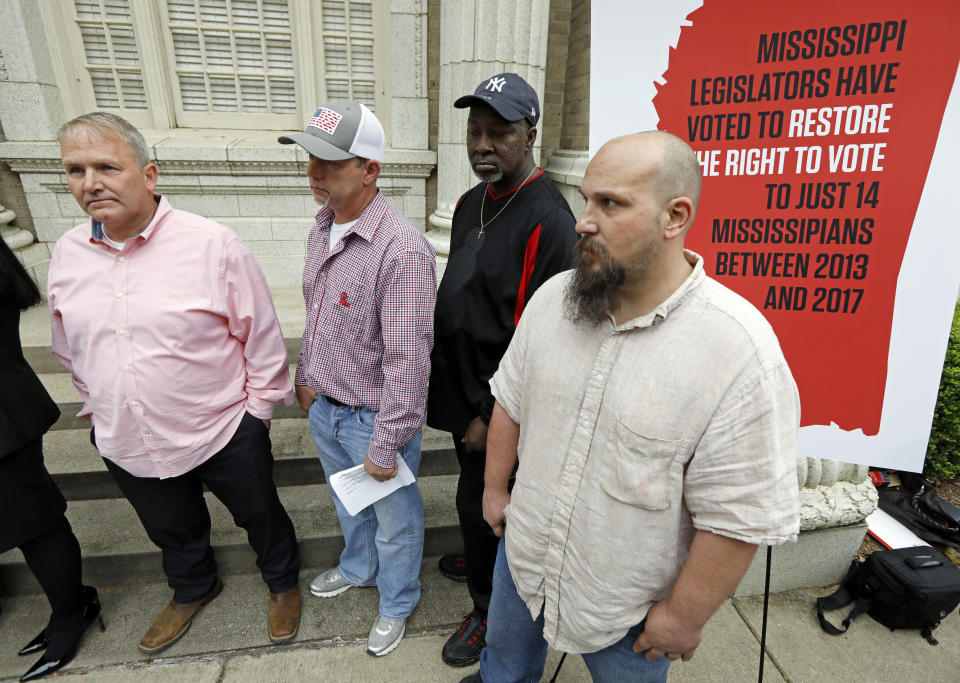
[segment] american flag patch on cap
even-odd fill
[[[308,126],[318,128],[333,136],[342,117],[339,113],[327,108],[320,108],[314,116],[308,121]]]

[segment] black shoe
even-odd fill
[[[482,679],[480,675],[479,671],[473,673],[462,679],[461,679],[460,683],[482,683]]]
[[[36,653],[44,650],[48,647],[50,640],[47,632],[47,628],[45,628],[26,645],[18,651],[18,656],[24,656]],[[96,589],[89,586],[82,586],[81,593],[82,609],[87,609],[88,604],[94,602],[99,603]]]
[[[48,649],[34,665],[19,679],[22,682],[38,679],[60,669],[73,659],[82,636],[94,621],[98,621],[101,631],[106,630],[101,614],[101,607],[95,588],[84,586],[84,601],[82,610],[81,621],[75,632],[67,636],[68,644],[64,653],[58,655],[49,651],[49,644]],[[59,633],[50,637],[52,641]]]
[[[18,656],[24,656],[36,653],[45,650],[49,644],[49,639],[45,628],[26,645],[17,652]]]
[[[479,661],[481,652],[485,644],[485,636],[487,628],[487,619],[475,609],[467,616],[458,631],[453,634],[444,645],[442,652],[442,658],[445,663],[456,667],[468,666]]]
[[[454,581],[465,582],[468,577],[465,556],[461,554],[450,554],[441,557],[438,564],[439,570],[446,576]]]

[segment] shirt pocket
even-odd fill
[[[338,337],[345,335],[354,340],[361,340],[365,332],[366,324],[370,315],[370,299],[367,291],[362,282],[358,281],[347,281],[332,285],[326,294],[326,302],[323,322],[329,336]]]
[[[601,471],[600,483],[601,489],[616,500],[629,505],[651,510],[665,510],[670,508],[680,469],[677,465],[684,448],[684,441],[663,439],[642,434],[619,419],[616,424],[613,445]]]

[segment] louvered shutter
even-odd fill
[[[147,104],[131,13],[128,0],[74,0],[77,24],[81,35],[85,56],[85,67],[89,73],[97,106],[104,109],[125,110],[147,110]]]
[[[376,90],[375,86],[373,9],[371,0],[321,0],[324,56],[323,60],[325,89],[328,99],[344,99],[361,101],[375,111]]]
[[[232,112],[244,114],[295,114],[296,107],[290,18],[286,0],[168,0],[166,4],[176,77],[182,108],[185,112]]]

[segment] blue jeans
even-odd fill
[[[423,504],[417,483],[415,483],[401,488],[353,516],[349,515],[334,492],[330,489],[344,538],[345,547],[340,557],[338,571],[345,580],[359,586],[377,585],[380,595],[379,615],[392,620],[408,617],[420,599],[419,571],[421,566],[424,535],[424,519]],[[310,428],[328,484],[331,475],[364,462],[372,435],[376,413],[367,409],[332,405],[321,395],[312,404],[309,413]],[[421,432],[417,431],[415,438],[398,452],[413,473],[417,474],[421,457]]]
[[[488,616],[488,629],[485,647],[482,651],[480,673],[484,683],[535,683],[541,680],[547,653],[547,644],[543,636],[544,620],[542,610],[536,620],[532,619],[527,606],[517,593],[507,560],[504,543],[501,538],[493,578],[493,589]],[[664,656],[650,662],[644,655],[633,652],[632,645],[644,628],[642,622],[630,629],[621,640],[599,651],[582,655],[593,680],[599,682],[635,681],[641,683],[661,683],[665,681],[670,662]]]

